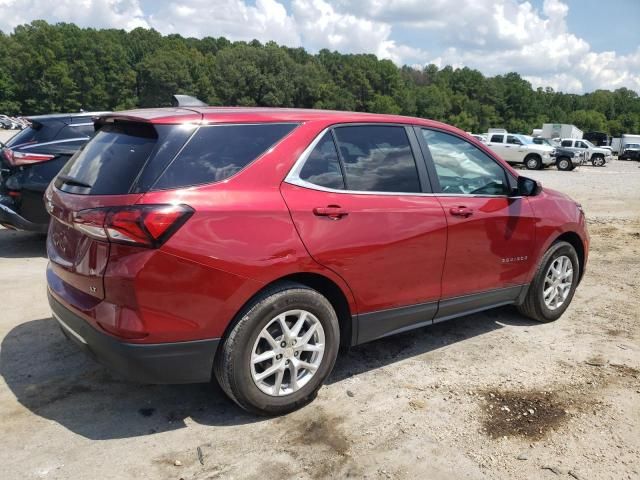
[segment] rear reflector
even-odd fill
[[[138,205],[125,207],[112,207],[89,209],[76,212],[73,217],[73,227],[94,238],[117,243],[132,244],[155,249],[161,245],[186,222],[194,212],[192,208],[186,205]]]

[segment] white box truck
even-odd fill
[[[567,138],[582,139],[583,135],[583,131],[577,128],[576,126],[568,124],[562,124],[547,123],[543,124],[541,137],[549,139],[560,138]]]

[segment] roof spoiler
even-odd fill
[[[209,105],[196,98],[191,96],[175,94],[173,97],[174,99],[171,106],[178,107],[205,107]]]

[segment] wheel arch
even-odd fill
[[[554,244],[559,242],[564,241],[572,245],[576,251],[580,265],[579,282],[581,281],[585,271],[585,265],[586,259],[585,252],[585,248],[581,238],[578,234],[572,231],[568,231],[561,234],[551,243]]]
[[[240,319],[242,313],[252,301],[267,291],[275,289],[280,285],[293,282],[303,285],[317,291],[324,296],[330,302],[334,309],[338,318],[340,333],[340,346],[352,346],[357,333],[356,326],[354,322],[348,296],[338,284],[327,276],[318,273],[310,272],[300,272],[286,275],[265,284],[246,301],[238,311],[233,319],[226,327],[222,338],[226,338]]]

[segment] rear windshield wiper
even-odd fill
[[[87,188],[91,188],[93,186],[90,184],[88,184],[72,177],[62,175],[58,177],[58,178],[68,185],[73,185]]]

